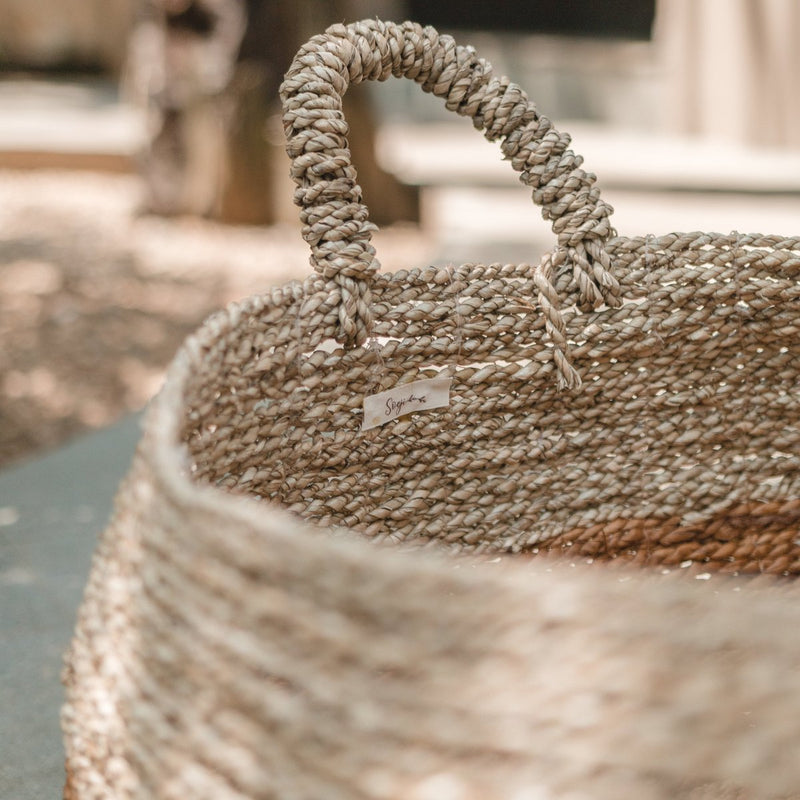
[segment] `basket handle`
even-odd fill
[[[369,283],[379,267],[370,238],[375,226],[369,221],[346,139],[348,128],[342,112],[342,97],[351,82],[386,79],[391,75],[410,78],[422,85],[422,89],[444,98],[447,109],[472,118],[474,125],[491,141],[502,139],[501,151],[520,175],[520,180],[533,189],[533,198],[557,235],[559,245],[571,262],[583,304],[595,307],[600,304],[618,305],[619,286],[608,270],[610,264],[603,245],[614,232],[608,219],[613,209],[600,198],[594,175],[581,169],[582,158],[568,149],[570,135],[559,133],[546,118],[540,115],[523,90],[503,77],[496,78],[489,63],[477,57],[471,47],[457,46],[451,37],[411,22],[396,24],[372,19],[347,25],[336,25],[311,39],[296,55],[280,89],[291,174],[297,186],[294,199],[302,210],[303,236],[312,249],[311,264],[320,274],[335,281],[341,289],[340,339],[347,347],[363,344],[371,328]]]

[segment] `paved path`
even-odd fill
[[[63,755],[58,715],[62,699],[60,680],[62,655],[68,643],[87,575],[97,534],[105,525],[117,485],[126,472],[139,434],[139,418],[128,418],[110,429],[89,435],[46,457],[0,473],[0,800],[43,800],[60,797],[63,784]]]

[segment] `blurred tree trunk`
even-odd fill
[[[280,113],[277,88],[297,49],[309,38],[334,22],[349,18],[350,3],[339,0],[271,0],[145,0],[130,48],[130,84],[149,109],[152,133],[149,146],[142,159],[147,211],[168,215],[189,214],[208,216],[227,222],[257,224],[274,222],[283,203],[272,190],[277,183],[277,171],[289,171],[283,148],[270,143],[266,134],[269,118]],[[375,122],[365,87],[357,86],[348,91],[344,112],[351,126],[350,147],[372,219],[379,224],[418,219],[417,189],[402,184],[379,168],[374,155]]]

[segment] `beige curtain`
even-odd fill
[[[665,73],[664,125],[673,131],[766,146],[800,149],[800,2],[796,0],[659,0],[657,8],[656,39],[661,51]]]

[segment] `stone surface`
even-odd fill
[[[0,710],[0,800],[37,800],[60,797],[63,784],[63,754],[58,713],[63,697],[60,676],[63,653],[68,644],[97,536],[107,521],[117,485],[126,472],[139,434],[139,416],[133,416],[106,430],[94,433],[40,459],[0,473]]]

